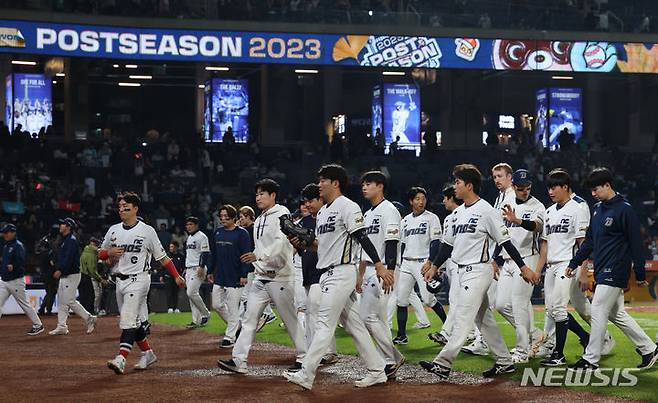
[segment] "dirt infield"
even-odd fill
[[[216,369],[216,359],[229,356],[230,351],[217,349],[217,339],[204,333],[154,325],[151,341],[159,360],[149,371],[133,372],[132,367],[140,354],[136,351],[129,357],[126,375],[117,376],[105,366],[105,362],[116,354],[119,334],[118,318],[102,318],[95,333],[85,336],[82,321],[74,316],[69,321],[70,334],[66,336],[50,336],[45,333],[35,337],[25,336],[30,322],[22,316],[3,316],[0,320],[3,372],[0,384],[0,401],[64,401],[68,402],[101,401],[125,402],[130,401],[282,401],[290,402],[355,401],[399,402],[450,401],[484,401],[499,402],[522,401],[549,402],[579,400],[591,402],[614,401],[613,399],[586,394],[577,394],[558,388],[523,388],[501,380],[475,385],[446,383],[434,384],[418,384],[413,377],[414,364],[407,365],[407,378],[397,382],[361,390],[354,388],[352,384],[356,377],[346,380],[326,368],[319,374],[313,391],[304,391],[279,376],[227,375]],[[270,368],[273,374],[282,372],[295,359],[288,349],[258,344],[252,351],[250,359],[251,371],[264,374],[265,368]],[[57,319],[48,316],[44,321],[47,330],[54,328]],[[353,365],[346,357],[348,365]]]

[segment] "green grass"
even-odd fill
[[[633,387],[568,387],[574,391],[584,391],[598,394],[645,401],[658,402],[658,365],[651,370],[638,373],[638,384]],[[408,330],[409,344],[400,347],[408,362],[413,364],[421,360],[431,360],[439,351],[438,346],[427,338],[428,330],[440,328],[440,321],[432,312],[428,313],[433,325],[431,329],[416,330],[412,329]],[[612,355],[604,358],[599,364],[603,367],[626,368],[635,368],[639,361],[639,357],[630,341],[614,326],[609,323],[609,329],[617,343]],[[454,370],[478,374],[493,365],[493,359],[489,357],[480,357],[461,354],[454,364]],[[280,320],[268,325],[256,337],[257,341],[293,346],[285,330],[279,326]],[[631,312],[631,314],[653,340],[658,330],[658,315],[654,313]],[[181,313],[179,314],[157,314],[150,316],[154,323],[183,326],[191,321],[191,313]],[[339,327],[336,333],[337,351],[343,354],[356,355],[356,350],[351,338]],[[575,362],[582,355],[582,348],[574,336],[570,333],[565,350],[565,354],[569,363]],[[513,346],[515,338],[513,328],[498,314],[496,318],[508,346]],[[223,334],[225,325],[214,312],[213,317],[207,326],[200,331],[218,335]],[[535,316],[538,327],[543,327],[543,312],[536,311]],[[523,370],[518,370],[510,379],[520,382]],[[530,367],[537,368],[539,364],[537,359],[518,368]],[[415,322],[415,317],[410,310],[409,329]]]

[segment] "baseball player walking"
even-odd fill
[[[193,329],[200,326],[205,326],[210,318],[210,313],[203,300],[199,292],[201,286],[206,278],[208,262],[210,259],[210,248],[208,238],[203,232],[199,230],[199,218],[192,216],[186,218],[186,230],[189,236],[186,241],[185,278],[187,286],[187,295],[189,299],[192,316],[192,322],[185,326],[189,329]]]
[[[339,319],[348,333],[352,336],[359,354],[366,363],[367,375],[355,383],[355,387],[366,387],[386,382],[385,364],[372,341],[367,329],[359,315],[356,291],[357,273],[355,266],[357,249],[354,241],[358,242],[374,264],[377,275],[382,279],[384,292],[390,292],[393,286],[394,276],[384,265],[379,258],[377,251],[368,237],[362,213],[358,205],[343,195],[348,183],[347,173],[342,166],[334,164],[322,166],[318,173],[320,195],[326,203],[317,214],[316,240],[311,248],[317,250],[318,256],[317,266],[321,273],[320,281],[321,293],[315,333],[307,354],[302,363],[302,370],[295,372],[284,372],[284,378],[308,390],[312,389],[318,366],[329,347]]]
[[[429,333],[428,337],[433,341],[440,344],[445,345],[453,333],[456,309],[457,299],[459,291],[459,284],[456,282],[458,278],[457,271],[457,266],[452,259],[447,259],[445,265],[446,274],[450,285],[448,298],[450,308],[440,332]],[[449,185],[443,189],[443,204],[446,210],[451,214],[444,219],[442,237],[450,230],[451,216],[454,211],[464,202],[455,195],[454,185]]]
[[[567,267],[574,254],[584,240],[589,223],[589,219],[577,202],[571,198],[571,178],[567,172],[558,168],[550,172],[547,177],[546,183],[549,195],[554,204],[546,210],[545,221],[540,250],[540,257],[535,270],[537,280],[547,262],[547,267],[544,281],[546,314],[550,315],[555,324],[555,347],[550,357],[543,360],[541,365],[552,366],[566,366],[566,359],[563,352],[568,330],[572,330],[578,336],[583,347],[587,346],[590,336],[567,310],[570,298],[571,284],[574,279],[566,276]]]
[[[56,270],[53,274],[54,278],[59,279],[59,286],[57,294],[59,298],[58,311],[58,323],[55,329],[49,332],[50,335],[65,335],[69,333],[67,325],[67,321],[69,314],[69,309],[82,318],[86,323],[86,333],[91,334],[95,328],[97,317],[90,314],[76,299],[76,292],[81,281],[80,266],[80,255],[79,246],[77,238],[73,232],[76,227],[76,222],[71,218],[67,218],[60,221],[60,233],[63,238],[58,255]]]
[[[394,379],[397,372],[405,361],[404,356],[396,349],[391,337],[391,333],[385,321],[389,294],[383,292],[372,259],[362,252],[357,283],[357,290],[361,295],[359,311],[361,318],[377,346],[386,364],[385,369],[386,376],[390,380]],[[386,178],[381,171],[368,171],[361,178],[362,193],[365,199],[369,201],[372,207],[364,213],[364,223],[368,237],[375,248],[378,256],[383,256],[387,269],[392,272],[398,264],[398,251],[400,236],[400,214],[395,206],[389,201],[385,199],[386,183]]]
[[[248,297],[246,317],[242,323],[242,329],[233,349],[232,359],[218,361],[219,367],[228,371],[243,374],[247,372],[247,358],[256,333],[258,322],[266,306],[272,301],[276,306],[296,349],[296,361],[292,368],[297,369],[301,368],[301,362],[307,352],[302,329],[297,319],[297,312],[294,305],[294,273],[292,263],[293,247],[281,230],[279,217],[291,214],[287,208],[275,202],[280,190],[278,183],[271,179],[264,179],[256,183],[256,204],[262,212],[255,222],[254,233],[255,251],[242,254],[241,261],[246,264],[253,264],[255,268],[255,277]]]
[[[121,223],[111,226],[104,237],[99,254],[101,260],[110,261],[112,274],[116,276],[116,295],[120,316],[119,326],[122,330],[118,356],[107,362],[107,366],[117,374],[124,374],[126,360],[135,342],[143,353],[134,368],[138,370],[144,370],[157,361],[157,357],[151,348],[147,337],[150,332],[150,325],[148,321],[147,298],[151,283],[150,264],[152,258],[159,262],[176,281],[180,288],[185,287],[185,281],[178,273],[173,263],[167,256],[154,228],[137,219],[137,215],[141,200],[135,192],[120,193],[117,200]]]
[[[534,272],[525,264],[518,251],[511,243],[508,229],[504,224],[500,212],[478,196],[482,179],[481,173],[474,165],[468,164],[456,165],[453,172],[456,197],[463,200],[464,204],[456,209],[450,217],[450,228],[445,234],[434,262],[427,262],[422,269],[428,283],[436,274],[439,268],[449,257],[458,265],[456,283],[460,286],[456,307],[454,331],[448,342],[433,362],[421,361],[420,364],[424,369],[437,375],[442,379],[447,379],[451,371],[452,364],[464,343],[473,322],[478,326],[495,357],[495,363],[493,367],[482,374],[486,377],[493,377],[515,371],[512,359],[491,312],[487,292],[493,279],[489,245],[494,241],[507,251],[518,266],[523,277],[528,281],[534,280]]]
[[[45,331],[42,323],[33,307],[31,306],[26,297],[24,271],[26,263],[26,251],[23,243],[16,238],[17,227],[13,224],[6,224],[1,230],[5,242],[2,252],[2,259],[0,262],[0,315],[1,318],[3,307],[9,296],[13,296],[17,303],[26,315],[33,323],[32,328],[26,333],[30,336],[35,336]]]
[[[396,286],[397,302],[397,322],[398,328],[397,335],[393,341],[397,344],[408,344],[408,339],[406,333],[406,328],[409,300],[409,296],[413,293],[414,285],[418,285],[424,304],[432,308],[442,321],[446,322],[446,313],[439,301],[428,291],[421,272],[422,266],[428,259],[433,260],[435,256],[442,238],[442,230],[440,221],[437,215],[425,209],[427,201],[427,191],[421,187],[412,187],[408,193],[408,199],[413,211],[401,221],[401,251],[402,259],[398,281]]]
[[[503,253],[498,264],[500,268],[496,304],[496,309],[516,330],[516,343],[512,357],[515,364],[528,362],[531,351],[531,325],[530,316],[534,314],[530,301],[534,286],[524,281],[520,275],[519,268],[507,253]],[[504,223],[508,227],[513,245],[517,248],[526,263],[531,267],[535,267],[539,258],[539,237],[543,227],[545,208],[542,203],[531,195],[532,181],[527,170],[519,169],[513,173],[513,188],[516,195],[514,204],[506,204],[502,207],[503,211]],[[494,254],[498,255],[499,246]]]
[[[220,344],[220,348],[230,348],[234,346],[240,326],[239,306],[243,287],[247,282],[247,276],[251,266],[240,261],[241,256],[251,251],[251,243],[248,232],[243,228],[236,225],[237,211],[233,205],[223,205],[219,211],[219,216],[222,227],[216,229],[212,238],[212,257],[210,261],[211,272],[208,276],[209,283],[214,283],[212,293],[212,305],[219,315],[227,324],[223,340]]]
[[[591,333],[584,356],[570,368],[576,370],[594,370],[598,368],[608,320],[617,326],[632,341],[641,357],[641,362],[637,367],[641,369],[650,369],[658,359],[658,348],[637,323],[624,309],[624,289],[628,287],[631,265],[636,275],[637,286],[646,286],[645,260],[643,255],[639,221],[630,204],[613,189],[613,174],[606,168],[596,168],[588,175],[587,182],[592,192],[592,196],[599,201],[594,208],[594,214],[581,247],[568,265],[567,276],[572,277],[576,274],[578,268],[590,255],[594,256],[594,273],[596,284],[592,301]],[[580,270],[578,281],[581,290],[587,290],[589,283],[586,270]]]

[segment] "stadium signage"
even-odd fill
[[[533,70],[594,73],[618,72],[625,73],[658,73],[658,44],[597,42],[593,41],[564,41],[468,38],[385,35],[355,35],[222,31],[209,31],[102,26],[9,20],[0,20],[0,52],[79,57],[94,57],[116,59],[129,59],[253,63],[272,63],[377,67],[473,69],[494,70]]]

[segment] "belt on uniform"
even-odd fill
[[[411,258],[403,257],[403,260],[418,262],[423,262],[427,260],[427,258]]]
[[[325,268],[319,269],[318,268],[318,272],[322,275],[330,270],[334,269],[336,267],[332,265]]]
[[[458,264],[458,266],[457,264],[458,268],[469,268],[474,265],[468,264],[470,265],[462,265]]]
[[[138,274],[127,275],[119,273],[116,273],[115,276],[121,280],[125,281],[126,280],[133,278],[137,278]]]

